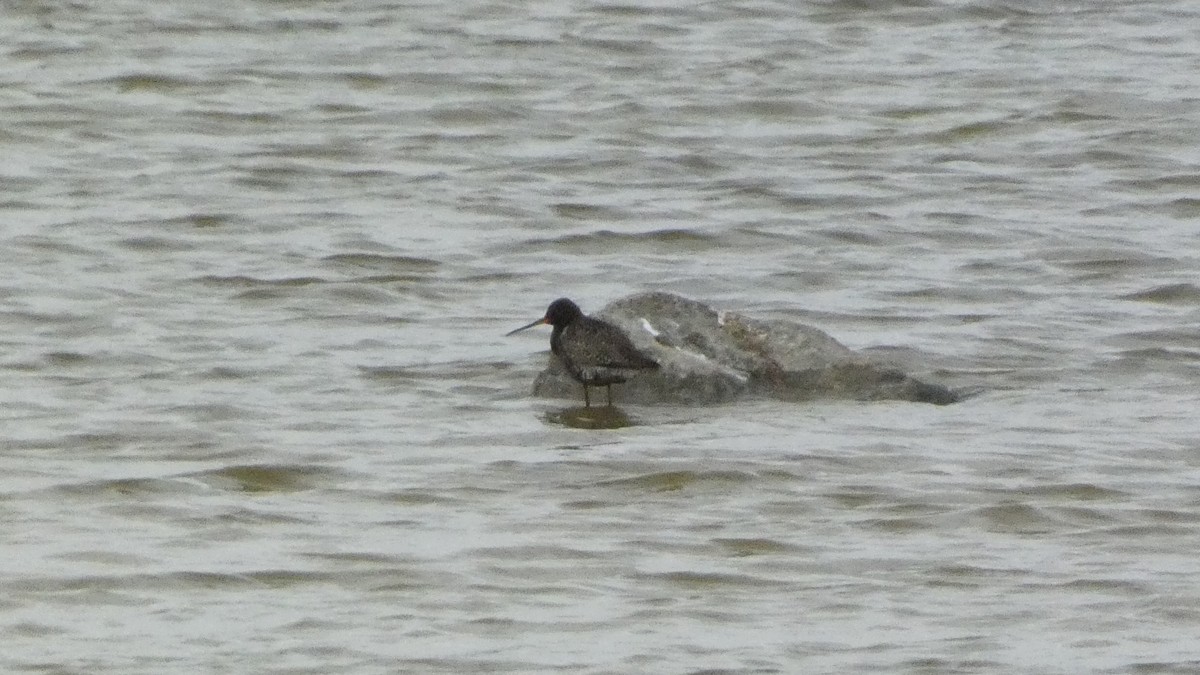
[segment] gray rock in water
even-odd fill
[[[632,403],[719,403],[756,395],[798,401],[820,398],[843,398],[859,400],[902,400],[940,404],[954,403],[961,398],[944,386],[922,382],[895,368],[879,364],[851,350],[816,328],[783,320],[759,320],[731,312],[719,313],[703,303],[669,293],[656,292],[631,295],[613,302],[594,315],[623,329],[637,348],[659,361],[662,368],[633,376],[625,385],[614,385],[614,401]],[[581,396],[581,389],[552,354],[546,367],[535,379],[533,392],[536,396],[569,398]]]

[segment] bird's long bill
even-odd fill
[[[509,332],[505,335],[506,337],[533,327],[544,324],[548,323],[547,319],[543,317],[529,324]]]

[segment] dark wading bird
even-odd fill
[[[659,368],[659,363],[637,350],[627,336],[613,324],[584,315],[575,303],[564,297],[550,304],[544,317],[508,333],[510,335],[543,324],[554,326],[551,336],[551,350],[561,361],[572,377],[584,386],[585,407],[590,407],[589,386],[606,386],[608,405],[612,406],[611,385],[623,382],[636,371]]]

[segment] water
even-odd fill
[[[1138,2],[513,3],[6,2],[0,15],[4,49],[0,221],[3,449],[0,455],[0,670],[49,673],[300,672],[1195,672],[1200,669],[1200,509],[1198,240],[1200,11],[1184,0]],[[924,378],[985,391],[962,405],[749,402],[710,408],[627,408],[635,427],[585,432],[552,423],[565,402],[528,398],[548,336],[501,337],[567,294],[589,311],[632,291],[680,291],[720,307],[817,325],[851,346],[884,353]]]

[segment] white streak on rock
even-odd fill
[[[651,325],[648,320],[644,318],[640,318],[642,328],[656,338],[660,336],[660,332]]]

